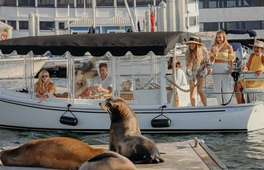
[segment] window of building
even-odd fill
[[[4,6],[16,6],[16,0],[1,0],[1,4]]]
[[[96,6],[107,7],[113,7],[114,5],[114,0],[96,0]]]
[[[261,21],[245,21],[245,29],[261,29],[261,25],[262,25]]]
[[[76,7],[79,8],[84,8],[84,1],[85,3],[86,8],[92,8],[92,0],[76,0]]]
[[[74,8],[74,0],[57,0],[57,7],[60,8],[67,8],[68,6],[68,5],[72,8]]]
[[[149,5],[154,5],[153,0],[137,0],[136,3],[137,6],[141,6],[145,7]],[[156,5],[157,5],[161,2],[161,0],[158,4],[156,0]]]
[[[65,28],[65,23],[63,22],[59,22],[59,29],[64,30]]]
[[[55,29],[55,23],[53,22],[46,22],[40,21],[40,30],[51,30]]]
[[[35,5],[35,0],[18,0],[18,6],[30,7],[34,7]]]
[[[13,29],[16,29],[16,21],[9,20],[8,19],[7,24],[13,27]]]
[[[242,29],[242,23],[240,22],[227,22],[226,26],[228,30],[229,29]]]
[[[125,7],[125,5],[124,0],[117,0],[117,7]],[[132,0],[127,0],[128,5],[129,7],[133,7],[134,5],[134,1]]]
[[[19,29],[28,29],[28,21],[19,21]]]
[[[54,7],[55,5],[55,0],[38,0],[38,7]]]
[[[189,26],[192,26],[197,25],[197,17],[195,16],[193,17],[189,17]]]

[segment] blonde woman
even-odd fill
[[[234,59],[235,61],[235,56],[233,53],[233,49],[231,45],[227,42],[226,34],[225,32],[221,30],[216,33],[216,37],[215,38],[214,43],[211,48],[210,59],[214,63],[213,68],[213,79],[215,92],[220,94],[216,94],[217,100],[219,104],[224,104],[228,102],[232,96],[233,89],[232,87],[230,74],[232,73],[233,65]]]
[[[55,84],[50,82],[50,76],[48,71],[47,70],[43,70],[39,73],[38,80],[34,86],[34,91],[36,95],[37,98],[40,98],[39,103],[53,95],[55,91]]]
[[[206,106],[206,97],[203,91],[202,86],[203,88],[203,83],[202,79],[208,74],[211,74],[211,68],[210,59],[206,49],[204,48],[203,44],[199,42],[199,37],[193,36],[191,37],[190,37],[189,41],[188,41],[184,43],[188,45],[189,46],[187,51],[186,52],[186,72],[187,78],[189,81],[189,85],[191,90],[190,93],[190,97],[191,105],[195,107],[195,90],[194,86],[197,79],[198,87],[197,85],[197,90],[200,96],[203,105]]]
[[[256,78],[260,77],[264,71],[264,55],[262,52],[264,48],[264,42],[257,40],[255,40],[254,45],[250,44],[248,45],[253,46],[253,52],[250,56],[246,65],[244,68],[245,73],[246,72],[250,71],[255,72],[255,74]],[[245,83],[243,78],[238,82],[237,83],[237,92],[240,92],[236,94],[237,102],[238,104],[245,103],[245,101],[243,97],[243,94],[241,93],[245,87],[248,88],[264,88],[264,81],[262,80],[258,80],[246,81]]]

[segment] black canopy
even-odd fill
[[[20,54],[24,55],[32,50],[34,54],[38,55],[43,54],[47,51],[49,51],[54,55],[61,55],[68,51],[74,56],[83,56],[86,52],[90,52],[92,56],[100,56],[104,55],[108,51],[114,56],[123,56],[129,51],[136,55],[146,55],[150,51],[154,52],[157,55],[164,55],[168,53],[174,47],[176,43],[181,43],[189,39],[189,37],[194,35],[193,33],[181,32],[138,32],[136,33],[121,33],[99,34],[76,34],[66,35],[48,36],[26,37],[10,39],[5,40],[0,42],[0,48],[4,54],[8,54],[16,50]]]

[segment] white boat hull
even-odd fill
[[[77,126],[67,125],[60,123],[60,118],[67,110],[68,99],[51,98],[40,104],[37,103],[39,99],[27,99],[28,95],[20,93],[3,90],[0,94],[0,107],[5,109],[0,110],[0,126],[2,127],[18,129],[28,129],[45,131],[54,130],[80,131],[90,133],[105,132],[109,130],[110,124],[110,119],[108,113],[107,113],[99,107],[99,102],[105,99],[94,99],[89,105],[87,100],[80,100],[79,103],[77,99],[74,105],[70,107],[70,111],[75,115],[78,120]],[[141,131],[147,133],[182,133],[205,132],[238,132],[258,130],[264,128],[264,114],[260,111],[264,109],[263,102],[258,102],[253,104],[223,106],[191,107],[182,107],[176,108],[170,107],[164,109],[163,114],[171,120],[171,125],[168,127],[162,127],[156,128],[151,126],[151,121],[154,117],[158,116],[161,112],[158,105],[142,105],[131,105],[137,116]],[[19,99],[14,95],[20,95]],[[69,112],[64,115],[70,116]],[[166,117],[160,116],[163,120]]]
[[[11,78],[22,78],[24,73],[24,58],[10,58],[6,59],[0,59],[0,70],[1,74],[0,75],[0,79]],[[49,57],[35,57],[34,60],[34,75],[36,75],[45,63],[48,58]]]

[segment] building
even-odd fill
[[[87,33],[93,25],[99,33],[120,32],[124,32],[132,28],[137,28],[140,24],[142,32],[145,29],[150,32],[150,20],[148,20],[152,11],[155,11],[155,19],[157,26],[162,19],[156,19],[159,17],[158,12],[165,6],[159,6],[163,0],[127,0],[127,8],[124,0],[0,0],[0,21],[13,27],[12,37],[20,37],[38,35],[56,35],[74,33]],[[198,0],[186,0],[186,4],[184,0],[167,0],[168,3],[173,5],[168,5],[171,9],[167,14],[168,20],[167,24],[171,27],[166,30],[178,30],[194,32],[199,32],[199,19]],[[36,25],[39,33],[31,34],[32,25]],[[36,13],[38,22],[34,23],[34,19],[28,19]],[[157,31],[163,31],[156,26],[155,25]]]
[[[259,38],[264,38],[264,1],[262,0],[199,0],[199,21],[200,31],[207,31],[212,32],[222,29],[236,29],[255,30]],[[249,38],[249,35],[227,35],[231,38]]]

